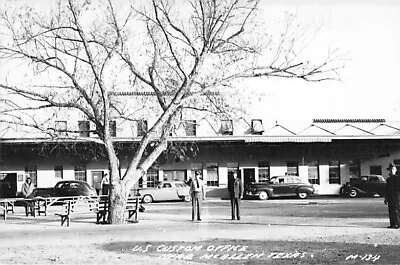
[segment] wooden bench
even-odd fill
[[[0,201],[0,210],[3,211],[2,215],[4,220],[7,220],[7,214],[10,212],[14,213],[14,200],[4,199]]]
[[[141,197],[130,197],[127,199],[127,203],[125,207],[125,213],[128,213],[128,216],[127,221],[135,223],[139,222],[138,221],[138,214],[140,207],[139,203],[141,199],[139,198]],[[109,202],[109,198],[103,198],[99,200],[98,208],[96,212],[96,223],[99,224],[104,224],[108,223]],[[135,217],[132,219],[130,218]]]
[[[70,219],[72,214],[74,210],[74,205],[73,201],[66,201],[62,204],[61,208],[62,206],[60,213],[55,213],[55,215],[57,215],[61,217],[61,226],[63,226],[65,222],[67,223],[67,227],[68,227],[70,223]]]
[[[66,223],[68,227],[69,226],[72,215],[75,214],[93,213],[93,212],[98,210],[98,208],[99,197],[80,196],[78,197],[72,197],[68,199],[64,198],[63,199],[61,207],[61,211],[58,213],[56,213],[56,215],[61,217],[61,226],[63,226],[65,222]],[[85,207],[84,209],[79,208],[82,206],[86,206]]]

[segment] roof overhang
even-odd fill
[[[192,137],[169,137],[168,142],[225,142],[260,143],[327,143],[335,141],[354,140],[400,140],[400,135],[375,135],[353,136],[336,136],[332,135],[326,136],[275,136],[255,135],[235,136],[229,135],[231,136],[216,136],[204,137],[200,136]],[[46,143],[50,144],[65,143],[101,143],[99,139],[67,138],[49,139],[51,138],[0,138],[0,143],[14,144],[37,144]],[[123,143],[137,143],[141,141],[141,137],[129,138],[124,138],[116,137],[113,141]]]

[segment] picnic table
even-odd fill
[[[14,213],[14,208],[17,203],[26,207],[26,216],[31,216],[36,217],[36,213],[38,215],[44,214],[46,217],[50,206],[61,205],[61,210],[55,214],[61,218],[61,223],[62,227],[65,223],[69,226],[71,218],[74,215],[86,213],[96,213],[96,224],[105,224],[108,220],[109,208],[110,204],[108,195],[102,195],[100,196],[84,196],[62,197],[44,197],[22,198],[6,198],[0,199],[0,215],[3,215],[5,221],[9,213]],[[127,221],[137,223],[138,221],[138,213],[140,209],[140,204],[141,198],[138,196],[133,196],[128,198],[124,211],[128,216]]]
[[[34,206],[35,202],[35,199],[33,198],[1,198],[0,201],[0,215],[2,215],[4,220],[7,220],[7,216],[9,212],[14,213],[14,210],[16,203],[21,203],[27,206]],[[33,211],[32,215],[35,216],[35,214]]]

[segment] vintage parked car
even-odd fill
[[[154,201],[167,201],[182,200],[187,202],[190,201],[190,197],[189,192],[190,187],[182,181],[162,181],[155,187],[139,189],[138,193],[139,193],[142,198],[142,202],[146,203],[150,203]]]
[[[311,184],[297,176],[286,176],[275,176],[270,179],[269,182],[263,183],[250,183],[246,188],[246,193],[247,197],[257,197],[261,200],[265,200],[269,198],[278,197],[296,196],[299,198],[304,199],[308,196],[314,194],[315,190]]]
[[[97,196],[97,191],[86,182],[74,180],[66,180],[64,181],[59,181],[54,187],[46,188],[35,188],[33,192],[33,197],[60,197],[83,196]]]
[[[386,192],[385,190],[386,182],[382,175],[365,175],[360,178],[356,178],[350,179],[350,182],[348,182],[341,187],[340,192],[341,196],[347,196],[353,198],[363,195],[366,196],[374,196],[378,195],[380,196],[384,196]]]

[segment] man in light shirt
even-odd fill
[[[204,184],[200,177],[200,175],[201,175],[199,171],[196,171],[193,180],[191,181],[189,193],[190,193],[192,202],[192,221],[195,221],[196,214],[197,216],[197,220],[201,222],[201,210],[202,200],[205,200],[205,195],[206,193]]]

